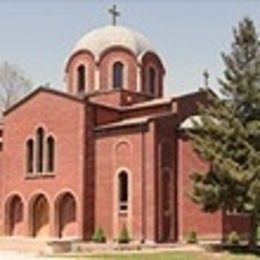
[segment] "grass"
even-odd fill
[[[255,260],[259,259],[259,256],[253,254],[240,252],[238,253],[223,252],[221,253],[213,253],[193,251],[151,251],[149,252],[129,252],[107,253],[92,254],[66,255],[58,259],[71,260],[190,260],[188,259],[195,260],[212,260],[216,259],[223,260]]]

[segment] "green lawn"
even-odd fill
[[[71,260],[190,260],[188,259],[197,260],[212,260],[217,259],[222,260],[256,260],[260,257],[252,254],[240,253],[238,254],[225,252],[220,254],[216,253],[196,252],[198,251],[190,252],[182,252],[170,251],[160,252],[156,251],[154,252],[145,253],[143,252],[139,253],[139,252],[134,253],[130,252],[124,253],[126,252],[120,253],[122,252],[116,253],[111,253],[103,254],[105,253],[97,254],[75,255],[70,255],[64,256],[58,259]]]

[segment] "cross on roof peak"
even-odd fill
[[[117,6],[116,5],[112,5],[114,6],[108,10],[112,17],[112,25],[114,25],[114,27],[117,23],[117,18],[122,14],[117,10]]]
[[[208,70],[204,70],[203,74],[204,80],[204,87],[207,88],[209,87],[209,75],[210,77]]]

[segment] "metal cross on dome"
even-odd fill
[[[120,13],[117,9],[117,6],[116,5],[112,5],[114,6],[108,10],[109,12],[112,16],[112,25],[114,25],[114,27],[117,23],[117,19],[120,15]]]

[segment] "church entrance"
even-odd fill
[[[59,237],[71,237],[76,236],[76,231],[77,233],[76,226],[76,203],[75,199],[72,194],[68,193],[66,193],[59,199],[58,204],[58,214],[59,224],[58,222],[59,230]]]
[[[49,236],[50,228],[49,211],[49,207],[48,202],[44,195],[39,195],[36,199],[33,208],[33,236],[38,237],[47,237]]]
[[[23,213],[23,205],[20,197],[18,196],[14,196],[11,200],[8,211],[7,215],[9,224],[8,230],[8,234],[12,236],[17,236],[22,234]]]

